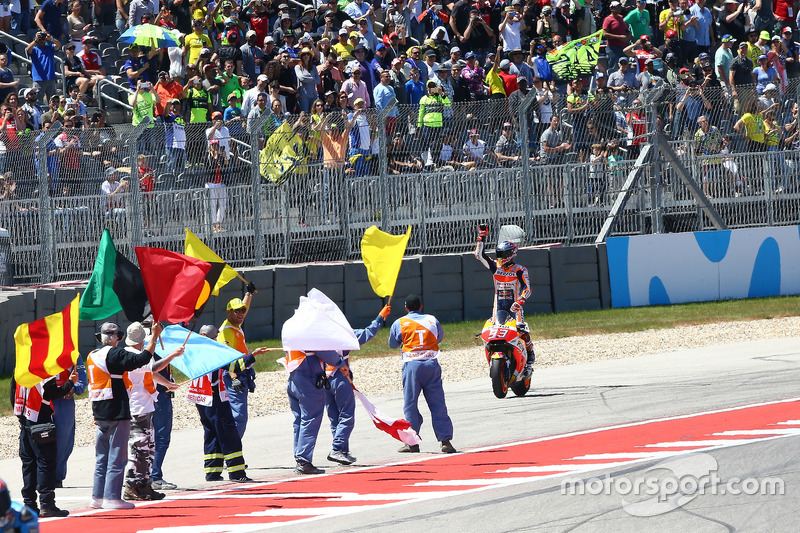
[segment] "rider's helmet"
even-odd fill
[[[496,249],[496,257],[498,264],[502,266],[503,265],[512,262],[517,252],[517,245],[510,241],[505,241],[498,243]]]

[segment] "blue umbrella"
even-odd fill
[[[162,48],[177,47],[181,46],[174,34],[162,27],[150,24],[141,24],[130,28],[121,35],[118,40],[125,43],[141,46]]]

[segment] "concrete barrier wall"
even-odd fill
[[[245,334],[250,340],[280,337],[281,325],[294,313],[299,297],[315,287],[322,291],[341,307],[354,329],[365,327],[376,317],[384,303],[371,289],[363,262],[338,262],[242,269],[241,275],[258,287],[245,323]],[[491,314],[493,289],[492,273],[470,254],[451,254],[434,256],[415,256],[404,259],[396,285],[389,323],[404,314],[403,300],[411,292],[422,295],[426,310],[444,322],[485,319]],[[527,267],[531,278],[532,294],[524,308],[527,314],[608,307],[609,297],[605,246],[536,248],[520,249],[516,261]],[[18,291],[0,291],[0,372],[7,373],[13,370],[15,356],[13,332],[20,323],[29,322],[63,309],[83,287],[30,289]],[[203,324],[220,324],[225,320],[227,301],[244,295],[244,284],[235,278],[212,298],[199,318],[195,331]],[[96,346],[94,335],[101,323],[82,321],[79,328],[80,353],[85,354]],[[129,321],[119,313],[109,319],[125,327]]]

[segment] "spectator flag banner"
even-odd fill
[[[602,29],[590,35],[570,41],[558,49],[548,52],[546,60],[550,63],[552,70],[564,80],[569,81],[581,76],[592,76],[597,64],[603,33]]]
[[[372,226],[365,231],[361,241],[362,258],[366,268],[369,281],[375,293],[381,297],[392,296],[406,248],[411,232],[411,225],[404,235],[395,236],[382,231],[376,226]]]
[[[403,419],[396,420],[389,417],[380,411],[353,385],[354,392],[377,428],[383,431],[399,441],[409,445],[415,445],[420,443],[421,439],[417,433],[411,427],[410,423]]]
[[[46,378],[57,375],[75,364],[79,356],[78,345],[79,299],[77,294],[70,304],[60,312],[45,317],[30,323],[24,323],[18,326],[14,334],[16,350],[16,363],[14,375],[16,382],[25,387],[31,388]]]
[[[218,295],[220,289],[233,279],[238,276],[237,272],[231,267],[206,245],[194,234],[187,228],[185,240],[185,255],[213,264],[218,263],[223,265],[222,270],[210,293],[212,295]]]
[[[186,340],[184,355],[173,360],[171,364],[190,379],[195,379],[227,365],[242,356],[240,352],[229,346],[207,337],[197,334],[177,325],[170,325],[163,330],[160,337],[164,344],[163,353],[170,353],[183,345]]]
[[[195,311],[206,282],[206,277],[211,267],[209,263],[195,258],[158,248],[136,247],[136,254],[140,265],[145,286],[155,320],[173,323],[187,322],[195,316]]]
[[[261,151],[259,157],[261,176],[266,179],[273,181],[276,185],[282,184],[288,177],[289,172],[299,165],[303,165],[310,156],[310,152],[304,149],[304,141],[296,135],[292,127],[288,122],[283,122],[268,138],[264,147]]]
[[[298,307],[292,317],[283,324],[281,335],[283,349],[287,352],[292,351],[333,351],[359,350],[360,346],[358,340],[346,318],[338,306],[323,293],[314,287],[306,296],[301,296]],[[286,366],[285,358],[277,360]]]
[[[122,310],[129,321],[142,321],[149,313],[144,282],[140,270],[129,260],[117,252],[108,229],[104,229],[93,271],[86,288],[80,298],[80,309],[79,314],[81,320],[104,320]]]

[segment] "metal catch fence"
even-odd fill
[[[147,120],[136,126],[65,128],[59,123],[34,135],[21,131],[15,140],[5,136],[0,161],[4,177],[0,189],[0,226],[10,230],[15,283],[30,284],[86,278],[91,271],[102,229],[109,228],[119,250],[132,259],[134,246],[155,246],[181,251],[187,227],[234,266],[359,258],[362,231],[373,224],[396,234],[413,225],[409,253],[465,252],[474,245],[476,224],[488,222],[496,231],[508,223],[524,228],[526,244],[552,242],[585,243],[594,241],[633,168],[639,151],[654,141],[654,132],[667,132],[670,148],[730,227],[800,222],[800,145],[792,144],[794,86],[783,92],[791,116],[782,115],[783,145],[758,151],[735,130],[740,116],[713,108],[707,117],[720,135],[698,135],[696,124],[678,136],[673,128],[685,105],[668,120],[675,91],[621,95],[598,94],[588,106],[576,112],[581,100],[553,97],[551,108],[543,107],[533,91],[527,97],[427,107],[393,105],[356,114],[350,109],[335,109],[319,115],[277,116],[267,112],[246,122],[181,124]],[[712,228],[690,191],[669,164],[654,162],[644,166],[623,210],[617,214],[613,235]],[[553,152],[543,145],[566,147]]]

